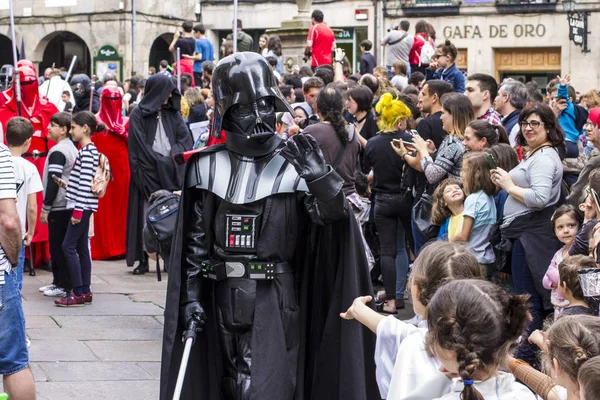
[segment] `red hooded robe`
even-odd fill
[[[94,221],[94,236],[92,240],[92,259],[106,259],[125,255],[126,249],[126,237],[127,203],[129,188],[130,175],[127,140],[128,136],[128,119],[122,116],[122,97],[117,87],[106,87],[102,90],[100,110],[97,115],[98,120],[106,125],[106,130],[93,135],[92,140],[100,153],[102,153],[108,158],[113,176],[113,179],[108,186],[105,196],[99,199],[99,206]]]
[[[34,164],[42,177],[47,152],[56,143],[49,139],[47,127],[50,123],[50,119],[58,110],[55,105],[39,94],[37,75],[32,63],[27,60],[21,60],[18,65],[21,87],[21,116],[27,119],[32,123],[34,132],[30,147],[23,157]],[[48,262],[50,257],[47,225],[37,222],[32,243],[35,259],[34,265]],[[14,85],[5,92],[0,93],[0,122],[3,134],[5,132],[8,121],[18,115],[18,109]],[[38,192],[37,196],[38,212],[37,219],[41,213],[43,202],[43,192]],[[34,159],[35,152],[39,155]]]

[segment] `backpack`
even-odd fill
[[[97,197],[100,198],[104,197],[109,182],[113,179],[109,162],[108,158],[103,154],[99,152],[99,159],[98,166],[95,173],[94,177],[92,180],[91,192]]]
[[[147,222],[147,227],[154,237],[157,251],[160,254],[162,250],[166,250],[160,245],[171,242],[174,233],[177,219],[180,197],[174,194],[161,197],[149,205],[146,218]],[[157,256],[156,266],[157,268],[157,279],[161,282],[161,274]]]
[[[423,44],[419,58],[419,65],[429,65],[431,61],[431,57],[435,54],[435,50],[434,48],[429,40],[425,40],[425,43]]]

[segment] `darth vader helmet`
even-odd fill
[[[83,99],[88,98],[92,89],[92,84],[91,80],[87,75],[83,74],[78,74],[71,79],[70,83],[73,94],[76,102],[81,102]]]
[[[293,115],[293,111],[279,90],[277,81],[270,66],[265,58],[257,53],[247,52],[240,52],[229,56],[220,61],[214,70],[212,84],[215,106],[212,133],[216,138],[220,136],[221,130],[225,130],[227,135],[226,145],[229,150],[248,157],[254,157],[268,154],[277,148],[281,142],[280,138],[275,129],[276,121],[276,112],[289,112]]]

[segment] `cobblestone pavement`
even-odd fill
[[[154,266],[151,266],[151,272],[143,276],[132,276],[132,268],[127,268],[124,260],[114,261],[93,261],[92,277],[93,304],[74,308],[59,308],[54,305],[54,298],[44,297],[37,288],[51,282],[52,277],[49,272],[38,270],[34,278],[25,273],[23,288],[23,306],[26,318],[28,336],[31,341],[30,360],[39,399],[57,400],[92,399],[130,400],[139,399],[158,399],[160,358],[167,274],[163,274],[163,282],[157,282]]]
[[[23,304],[27,325],[27,335],[31,341],[30,360],[39,400],[59,400],[108,399],[115,400],[158,399],[160,358],[167,275],[163,273],[163,282],[157,282],[153,264],[150,273],[143,276],[132,276],[132,268],[127,268],[124,260],[112,261],[93,261],[92,277],[93,304],[75,308],[59,308],[54,305],[54,298],[44,297],[37,288],[51,282],[52,277],[49,272],[38,270],[34,278],[25,273],[23,287]],[[408,319],[413,316],[411,303],[407,302],[407,308],[398,312],[397,318]]]

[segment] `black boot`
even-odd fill
[[[143,258],[139,263],[137,267],[133,270],[133,274],[136,275],[143,275],[148,272],[149,272],[148,257],[146,253],[144,253]]]

